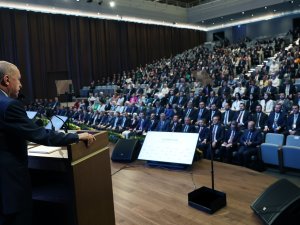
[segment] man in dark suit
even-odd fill
[[[168,131],[169,127],[169,122],[170,121],[166,120],[166,115],[163,113],[160,114],[160,119],[157,125],[156,130],[157,131],[164,132]]]
[[[268,119],[268,115],[262,112],[262,107],[260,104],[256,106],[256,113],[252,115],[250,120],[254,121],[255,123],[255,128],[261,130],[263,130],[266,124]]]
[[[188,117],[190,118],[192,123],[195,123],[197,119],[197,110],[193,108],[193,104],[192,102],[188,102],[187,104],[187,108],[184,110],[183,117],[186,118],[184,117]]]
[[[300,121],[299,110],[299,106],[297,105],[293,105],[292,110],[292,114],[288,117],[287,124],[287,130],[286,135],[300,135]]]
[[[216,104],[214,102],[211,106],[210,110],[209,111],[209,118],[208,116],[209,120],[209,123],[210,125],[213,119],[213,117],[217,116],[217,117],[221,118],[222,114],[221,113],[217,108]]]
[[[255,125],[254,121],[249,121],[248,124],[248,128],[243,134],[240,139],[240,147],[237,154],[239,164],[242,165],[247,166],[251,160],[251,156],[256,155],[257,153],[257,146],[261,144],[262,142],[262,135],[260,130],[255,129]]]
[[[233,120],[235,113],[235,112],[230,109],[231,107],[230,103],[225,103],[224,107],[225,111],[222,113],[221,122],[225,127],[229,127],[231,123],[232,119]]]
[[[234,120],[237,121],[239,129],[245,129],[245,127],[249,119],[249,115],[250,115],[249,111],[245,110],[245,105],[244,103],[240,103],[240,110],[235,113]]]
[[[300,107],[300,91],[298,91],[296,96],[294,97],[293,102],[294,105],[299,105]]]
[[[285,84],[282,84],[279,88],[279,93],[285,93],[286,97],[291,100],[293,99],[293,97],[296,93],[296,89],[295,85],[293,85],[290,79],[286,79],[284,83]]]
[[[200,119],[197,123],[199,127],[198,128],[198,132],[197,130],[199,137],[198,135],[197,150],[202,151],[202,155],[206,156],[207,152],[208,143],[209,139],[209,129],[206,125],[206,123],[205,119]]]
[[[27,116],[23,105],[16,99],[22,86],[20,72],[16,66],[10,63],[4,61],[0,61],[0,172],[1,176],[0,189],[0,224],[17,225],[31,225],[31,212],[32,210],[30,177],[28,169],[27,140],[39,144],[53,146],[61,146],[84,140],[90,144],[95,140],[94,136],[87,133],[77,134],[65,134],[52,131],[46,129],[38,126],[30,120]]]
[[[220,148],[219,155],[221,161],[227,162],[231,162],[232,160],[232,153],[237,150],[238,144],[241,134],[241,133],[238,129],[237,123],[236,121],[232,121],[232,122],[229,129],[226,131],[224,140]]]
[[[140,135],[147,131],[149,125],[149,121],[150,120],[146,119],[145,114],[146,113],[142,112],[139,114],[139,118],[140,117],[136,127],[135,127],[133,131],[137,134]]]
[[[182,128],[182,126],[180,122],[179,121],[179,117],[178,115],[174,115],[172,121],[169,126],[169,132],[181,132]]]
[[[266,132],[277,133],[281,133],[283,132],[286,125],[286,115],[281,111],[281,107],[283,107],[279,104],[276,104],[274,109],[270,114],[268,118],[267,122],[263,131],[266,133]]]
[[[199,121],[201,119],[205,119],[207,122],[209,119],[209,112],[206,108],[205,102],[201,101],[199,104],[199,106],[197,114],[197,121]]]
[[[182,127],[182,132],[187,133],[195,133],[196,129],[195,128],[193,124],[192,126],[191,119],[189,117],[185,117],[184,120],[184,125]]]
[[[250,94],[253,94],[254,99],[258,99],[260,94],[260,89],[259,87],[255,85],[255,80],[250,80],[249,83],[249,85],[247,89],[246,90],[245,96],[250,96]]]
[[[212,125],[210,128],[210,135],[209,140],[211,144],[210,145],[208,148],[206,156],[207,159],[210,159],[212,155],[212,153],[215,155],[216,150],[220,148],[222,142],[223,142],[225,130],[224,126],[221,125],[219,116],[214,116],[213,118]]]
[[[272,87],[272,82],[270,79],[268,82],[268,85],[262,89],[261,93],[262,95],[266,93],[270,95],[271,99],[275,100],[275,96],[277,93],[277,88],[273,86]]]

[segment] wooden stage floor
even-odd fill
[[[211,187],[210,161],[204,160],[194,163],[190,169],[179,171],[147,167],[143,161],[138,160],[130,164],[111,162],[114,202],[116,221],[116,225],[146,225],[148,224],[167,225],[242,225],[263,224],[250,208],[250,204],[270,185],[276,181],[276,178],[245,168],[218,162],[215,162],[215,189],[227,193],[227,206],[212,215],[207,214],[203,212],[188,206],[188,193],[197,188],[204,186]]]

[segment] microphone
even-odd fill
[[[57,118],[63,122],[63,125],[65,133],[68,133],[68,127],[64,125],[65,123],[65,121],[55,114],[53,109],[48,107],[45,108],[46,112],[46,116],[49,120],[50,118],[50,121],[52,126],[52,130],[55,130],[55,126],[54,128],[53,124],[51,120],[51,116],[52,118],[53,116]]]

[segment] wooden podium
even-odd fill
[[[96,140],[90,147],[86,147],[85,143],[81,142],[70,145],[66,149],[62,149],[49,154],[29,153],[29,166],[32,178],[32,183],[34,206],[34,224],[45,224],[84,225],[114,225],[115,221],[113,199],[110,162],[107,132],[100,132],[95,134]]]

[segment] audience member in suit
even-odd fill
[[[246,91],[246,96],[250,96],[251,93],[255,99],[259,99],[260,92],[260,88],[259,87],[255,85],[255,80],[250,80],[249,83],[249,85]]]
[[[276,104],[274,109],[275,110],[271,112],[268,118],[267,122],[263,131],[266,132],[277,133],[281,133],[283,132],[286,125],[286,116],[281,110],[281,106],[280,104]]]
[[[206,106],[205,102],[201,102],[200,101],[199,106],[197,113],[197,121],[201,119],[205,119],[207,122],[209,119],[209,111],[206,107]]]
[[[262,112],[262,107],[261,105],[257,105],[256,108],[256,113],[254,113],[254,114],[250,116],[250,120],[254,121],[255,123],[255,128],[262,131],[265,127],[267,123],[268,117],[268,115]]]
[[[237,123],[236,121],[232,121],[232,122],[230,125],[230,129],[229,129],[226,131],[223,143],[222,143],[220,148],[219,155],[221,161],[228,162],[230,163],[232,160],[232,155],[234,151],[237,151],[239,141],[241,134],[241,133],[238,129]]]
[[[286,79],[284,83],[285,84],[282,84],[279,88],[279,93],[285,93],[286,97],[291,100],[293,99],[293,97],[296,93],[296,89],[295,85],[293,85],[290,79]]]
[[[213,119],[213,117],[217,116],[217,117],[221,118],[222,114],[221,116],[221,113],[217,108],[216,104],[214,102],[211,106],[210,110],[209,111],[209,123],[210,125]]]
[[[287,130],[286,135],[300,135],[300,122],[299,109],[299,105],[293,105],[292,110],[292,114],[288,117],[287,124]]]
[[[222,124],[226,127],[229,127],[231,123],[232,119],[233,120],[235,113],[235,112],[230,109],[231,107],[230,103],[226,103],[224,107],[225,111],[222,114],[221,120]]]
[[[124,113],[121,119],[121,121],[119,127],[119,132],[121,132],[121,133],[127,129],[128,126],[129,128],[130,120],[128,113]]]
[[[237,121],[239,129],[245,129],[249,119],[250,113],[246,110],[245,109],[245,105],[244,103],[240,103],[240,110],[235,113],[234,120]]]
[[[187,104],[187,108],[184,110],[183,117],[186,118],[184,117],[188,117],[190,118],[192,123],[195,123],[197,119],[197,110],[193,108],[193,104],[192,102],[188,102]]]
[[[167,119],[166,121],[166,117],[164,113],[161,113],[160,115],[160,119],[156,127],[156,131],[165,132],[167,132],[169,128],[169,122]]]
[[[206,157],[208,145],[209,139],[209,128],[207,127],[205,119],[201,119],[197,122],[198,128],[198,130],[197,130],[199,137],[198,135],[198,140],[196,148],[202,151],[204,157],[205,155]]]
[[[114,112],[114,116],[112,120],[111,119],[109,127],[106,128],[109,130],[118,132],[119,130],[119,128],[122,122],[122,118],[120,114],[120,112]]]
[[[277,88],[273,86],[272,85],[272,81],[270,80],[269,79],[268,84],[267,86],[263,88],[261,94],[265,94],[265,93],[270,95],[270,99],[275,100],[275,96],[277,93]]]
[[[279,98],[276,102],[276,104],[281,104],[282,106],[282,112],[286,114],[287,114],[291,111],[292,107],[292,103],[293,105],[292,101],[287,98],[286,97],[285,92],[284,94],[283,92],[279,94]]]
[[[212,124],[210,128],[210,133],[209,131],[210,136],[209,138],[210,144],[207,151],[206,158],[209,159],[212,157],[212,153],[215,155],[216,150],[219,149],[223,141],[224,137],[225,130],[224,126],[221,125],[220,121],[220,117],[216,116],[214,116],[213,119]]]
[[[133,131],[138,135],[140,135],[146,132],[148,128],[149,124],[149,120],[145,117],[145,113],[143,112],[142,111],[139,115],[139,119],[137,125],[134,129]]]
[[[172,105],[178,102],[178,96],[175,95],[173,90],[170,90],[169,99],[168,97],[168,102],[171,106]]]
[[[165,109],[161,106],[160,102],[156,102],[155,105],[156,106],[153,111],[153,112],[158,120],[160,117],[160,115],[162,112],[163,114]]]
[[[185,107],[187,100],[186,96],[185,96],[184,92],[179,92],[179,95],[177,105],[181,108]]]
[[[155,131],[158,121],[156,118],[156,117],[155,113],[151,113],[149,120],[149,124],[147,132],[148,131]]]
[[[268,115],[271,113],[271,110],[272,112],[275,105],[275,102],[271,99],[270,94],[266,93],[265,93],[262,100],[261,99],[260,103],[262,106],[262,111]]]
[[[199,103],[202,102],[206,103],[207,102],[207,98],[203,92],[199,91]]]
[[[296,96],[294,97],[293,101],[293,105],[296,105],[300,106],[300,91],[298,91]]]
[[[33,121],[28,118],[23,105],[17,98],[22,87],[20,71],[15,65],[5,61],[0,61],[0,150],[0,210],[0,224],[7,225],[28,225],[32,224],[32,199],[30,175],[28,169],[27,141],[31,141],[38,144],[50,146],[63,146],[83,140],[90,144],[95,140],[94,136],[88,133],[74,134],[70,133],[66,134],[45,129],[36,125]]]
[[[191,119],[189,117],[185,117],[184,120],[184,125],[182,127],[182,132],[187,133],[195,133],[196,131],[195,126],[191,123]]]
[[[239,164],[244,166],[248,166],[250,161],[251,161],[251,156],[256,155],[258,150],[257,146],[261,144],[262,142],[262,135],[260,130],[255,129],[255,125],[254,121],[249,121],[248,123],[248,127],[243,134],[240,139],[239,144],[240,142],[240,147],[238,151],[237,156]]]
[[[256,95],[250,94],[249,97],[249,99],[246,103],[246,110],[248,110],[251,114],[255,113],[256,109],[256,107],[259,103],[259,102],[254,96]]]
[[[167,120],[171,120],[173,118],[174,114],[175,114],[173,109],[172,106],[173,105],[171,105],[168,103],[167,102],[165,109],[164,114],[165,112],[166,118]]]
[[[213,92],[213,90],[210,84],[208,84],[203,88],[202,92],[204,95],[205,96],[208,98],[211,92],[212,90]]]
[[[218,97],[214,95],[216,94],[214,93],[216,92],[212,91],[211,90],[210,95],[207,100],[206,104],[208,108],[212,108],[211,107],[212,104],[216,104],[217,107],[220,108],[220,102]]]
[[[226,81],[224,81],[223,80],[222,85],[218,90],[218,96],[222,96],[224,94],[228,96],[230,95],[231,91],[230,86],[229,88]]]
[[[169,132],[181,132],[182,130],[182,126],[180,122],[179,121],[179,117],[178,115],[174,115],[172,121],[169,126]]]

